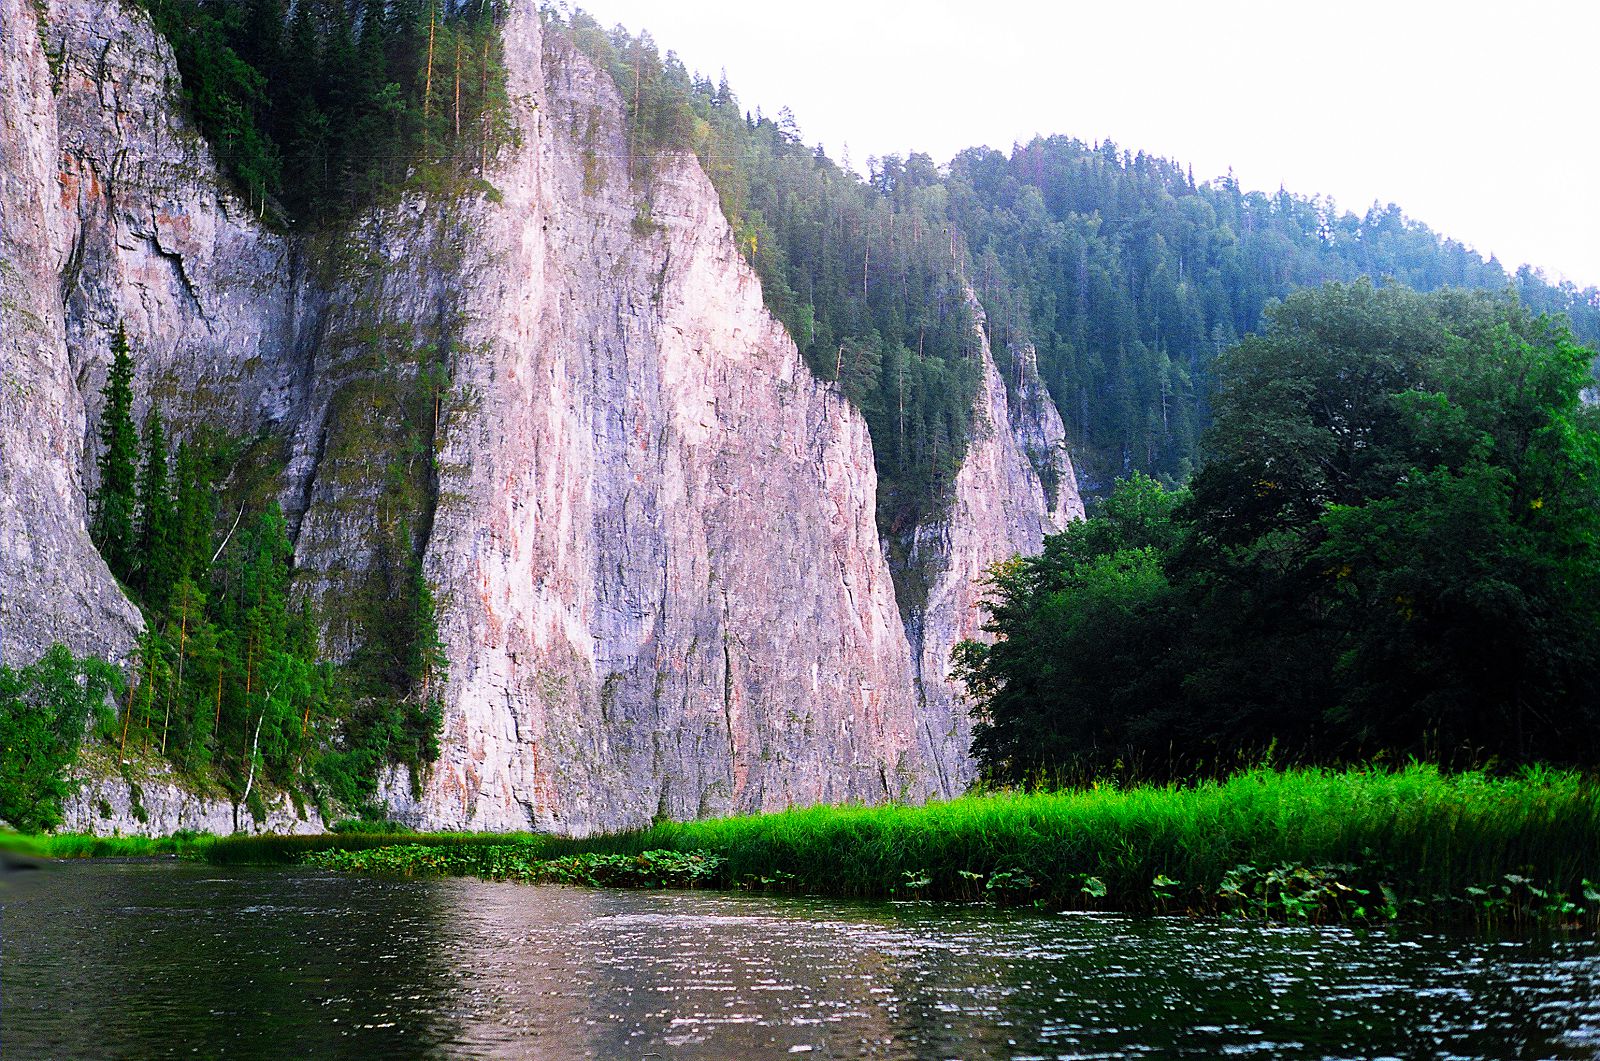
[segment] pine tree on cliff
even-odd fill
[[[208,571],[212,549],[211,542],[215,514],[205,457],[196,446],[185,440],[178,445],[172,491],[174,499],[174,518],[172,533],[174,582],[189,579],[200,583]]]
[[[153,609],[164,608],[174,580],[175,570],[173,532],[174,516],[167,462],[167,440],[159,409],[152,407],[147,419],[144,436],[145,456],[143,468],[139,478],[139,519],[136,555],[135,584],[142,594],[146,605]]]
[[[132,417],[133,394],[132,389],[133,365],[125,331],[119,323],[112,345],[113,361],[103,393],[104,404],[100,434],[102,451],[99,461],[99,485],[95,497],[91,537],[114,575],[122,581],[128,581],[133,573],[135,541],[134,524],[138,450],[139,441]]]

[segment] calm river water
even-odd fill
[[[0,1051],[5,1058],[318,1057],[434,1057],[658,1059],[1192,1057],[1570,1058],[1600,1055],[1600,946],[1587,942],[1253,926],[1207,920],[1045,914],[686,893],[610,892],[461,880],[410,881],[146,862],[53,865],[4,905],[0,949]]]

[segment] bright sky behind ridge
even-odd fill
[[[649,30],[660,47],[714,78],[724,69],[746,109],[791,107],[808,142],[822,142],[836,159],[847,142],[853,167],[864,172],[867,156],[926,150],[941,164],[967,146],[986,144],[1004,151],[1038,133],[1099,139],[1192,164],[1197,181],[1233,171],[1246,188],[1332,195],[1341,207],[1361,214],[1375,200],[1397,203],[1410,215],[1513,268],[1525,261],[1582,286],[1600,285],[1600,80],[1600,0],[1432,0],[1340,0],[1324,3],[1283,0],[1098,2],[814,0],[803,4],[729,0],[592,0],[581,5],[604,24]]]

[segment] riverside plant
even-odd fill
[[[716,881],[723,859],[710,853],[658,850],[629,855],[590,852],[542,859],[526,845],[510,844],[442,847],[413,844],[398,844],[355,851],[325,850],[306,857],[306,864],[336,870],[407,875],[474,875],[490,879],[605,887],[650,888],[690,888],[706,886]]]
[[[186,857],[203,858],[217,839],[213,834],[188,831],[180,831],[164,837],[126,836],[100,836],[79,833],[27,834],[0,831],[0,849],[13,854],[45,859]]]
[[[977,795],[919,806],[820,807],[763,815],[658,825],[646,830],[583,838],[438,835],[219,840],[207,854],[216,861],[301,860],[348,869],[384,869],[377,854],[364,863],[328,861],[313,851],[416,849],[387,855],[392,872],[460,872],[514,879],[551,879],[517,869],[577,855],[654,856],[666,851],[717,859],[692,885],[879,899],[977,901],[1050,908],[1219,914],[1293,921],[1378,922],[1414,918],[1516,928],[1536,924],[1594,927],[1600,906],[1591,880],[1600,879],[1600,787],[1574,773],[1531,770],[1507,778],[1414,766],[1402,769],[1248,771],[1224,780],[1192,784]]]

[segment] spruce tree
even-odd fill
[[[112,364],[103,392],[104,401],[100,434],[102,450],[99,460],[99,485],[95,497],[91,537],[114,575],[127,582],[133,574],[135,543],[134,515],[139,441],[132,417],[133,394],[132,389],[133,367],[128,341],[120,323],[112,344]]]
[[[167,462],[167,440],[159,409],[152,407],[146,422],[144,464],[139,479],[139,520],[136,553],[136,584],[143,595],[145,604],[152,609],[163,609],[174,580],[173,522],[174,517]]]
[[[189,579],[199,582],[205,577],[210,562],[213,525],[215,517],[207,464],[196,446],[185,440],[179,444],[175,463],[173,488],[174,506],[173,538],[174,578],[178,580]]]

